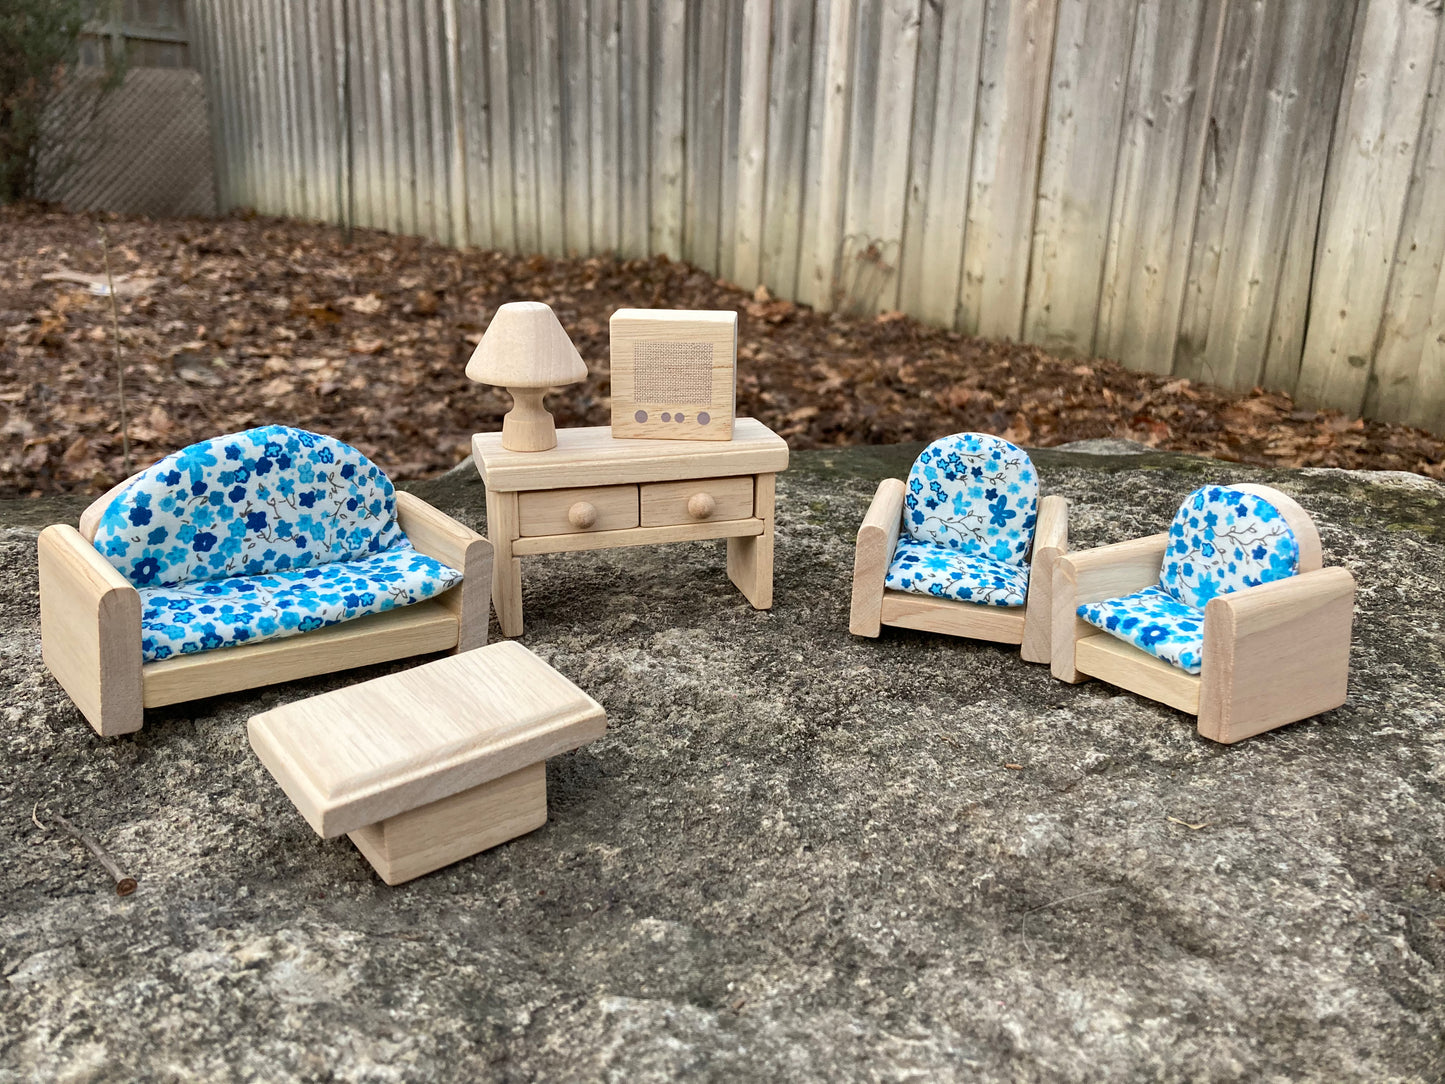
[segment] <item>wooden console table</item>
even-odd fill
[[[558,429],[556,448],[541,452],[512,452],[502,448],[500,432],[473,436],[473,458],[486,487],[487,533],[495,549],[493,601],[503,635],[514,638],[523,632],[520,558],[527,555],[705,539],[728,539],[727,575],[756,609],[768,609],[772,603],[775,474],[787,467],[788,449],[784,440],[755,419],[737,419],[731,442],[613,438],[608,426]]]

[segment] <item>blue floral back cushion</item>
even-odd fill
[[[94,540],[97,550],[137,588],[167,587],[207,580],[281,572],[378,554],[406,540],[395,520],[394,488],[386,475],[357,450],[331,437],[282,426],[266,426],[193,444],[141,472],[104,509]]]
[[[1299,547],[1297,538],[1278,510],[1268,501],[1256,495],[1218,486],[1204,486],[1188,496],[1180,507],[1169,529],[1169,541],[1161,571],[1160,585],[1176,600],[1201,609],[1215,596],[1293,576],[1298,571]]]
[[[143,661],[150,662],[212,649],[291,636],[369,614],[378,613],[418,602],[447,590],[461,580],[463,574],[415,551],[406,540],[383,553],[268,574],[196,581],[181,586],[141,588]]]
[[[911,539],[1006,564],[1023,565],[1033,538],[1039,493],[1037,475],[1027,453],[1006,440],[988,434],[962,433],[937,439],[921,453],[911,469],[906,483],[904,529]]]
[[[1130,595],[1078,606],[1077,615],[1085,621],[1163,660],[1194,674],[1201,671],[1204,619],[1203,611],[1180,601],[1160,586],[1154,585]]]
[[[900,538],[892,561],[885,576],[885,587],[892,590],[931,595],[971,603],[1004,607],[1024,606],[1026,600],[1029,575],[1028,565],[1017,565],[964,554],[935,544]]]

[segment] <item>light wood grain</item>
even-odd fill
[[[634,528],[639,525],[639,500],[638,487],[634,485],[551,490],[523,493],[518,495],[519,527],[522,536],[544,536]],[[589,506],[592,514],[583,514]]]
[[[458,645],[459,626],[456,613],[442,602],[445,596],[382,613],[369,615],[299,635],[178,656],[145,664],[142,670],[144,707],[149,708],[194,700],[417,655],[453,649]]]
[[[444,592],[437,600],[440,605],[455,614],[458,624],[456,651],[466,651],[487,644],[494,557],[493,546],[486,538],[406,491],[396,491],[397,523],[418,552],[431,557],[463,573],[463,581]]]
[[[752,532],[729,534],[727,544],[727,570],[729,578],[756,609],[770,609],[773,599],[775,474],[761,473],[755,477],[753,500],[755,517],[761,528],[756,534]],[[679,530],[684,528],[656,528],[660,530]],[[694,529],[708,524],[697,524],[687,529]]]
[[[1095,630],[1095,635],[1082,637],[1074,644],[1075,664],[1080,672],[1190,714],[1198,714],[1201,697],[1201,681],[1199,676],[1193,675],[1105,632]]]
[[[766,169],[770,51],[773,0],[748,0],[743,7],[743,34],[741,60],[741,86],[737,146],[736,206],[733,281],[749,291],[760,283]]]
[[[606,714],[597,702],[518,643],[500,643],[307,699],[253,716],[247,727],[253,749],[313,829],[327,838],[364,827],[495,780],[603,736]]]
[[[1355,584],[1350,571],[1333,566],[1214,598],[1205,608],[1202,680],[1198,726],[1200,735],[1228,744],[1339,706],[1346,700]]]
[[[647,484],[641,487],[641,526],[651,527],[712,521],[727,521],[753,518],[754,480],[752,476],[736,477]]]
[[[682,256],[684,194],[685,98],[684,66],[688,0],[655,0],[653,22],[656,40],[651,54],[653,65],[650,75],[653,86],[651,100],[650,253],[664,253],[675,260]]]
[[[1052,587],[1051,673],[1059,680],[1076,683],[1088,678],[1075,664],[1075,644],[1081,638],[1092,635],[1098,630],[1076,616],[1078,605],[1128,595],[1158,582],[1168,539],[1167,532],[1108,546],[1065,554],[1056,559]]]
[[[1042,498],[1039,502],[1030,562],[1030,570],[1025,608],[1025,632],[1020,654],[1024,661],[1045,664],[1050,663],[1052,648],[1052,593],[1053,571],[1058,558],[1068,550],[1068,501],[1061,496],[1051,495]]]
[[[572,552],[712,539],[756,537],[765,533],[768,525],[760,517],[738,520],[712,521],[653,527],[518,538],[513,544],[512,551],[517,557],[561,552]]]
[[[799,247],[803,224],[803,208],[812,51],[815,0],[774,0],[767,113],[765,159],[769,175],[764,191],[760,278],[776,296],[797,297]]]
[[[613,437],[725,441],[733,438],[736,389],[737,317],[736,311],[619,309],[610,317],[611,397],[611,428]],[[648,393],[647,374],[671,365],[647,354],[652,350],[670,346],[687,346],[708,360],[707,395],[659,398]],[[664,420],[663,415],[681,414],[685,421]],[[705,425],[699,421],[704,413],[709,418]]]
[[[350,839],[388,885],[397,885],[476,854],[545,825],[547,818],[545,762],[537,762],[503,777],[347,833]]]
[[[986,640],[1007,644],[1023,643],[1025,618],[1023,608],[1003,608],[902,592],[884,590],[881,603],[881,621],[884,625]]]
[[[521,565],[513,547],[521,534],[518,493],[499,491],[488,485],[485,490],[488,537],[494,547],[493,592],[493,606],[503,635],[513,637],[521,635],[523,631]]]
[[[67,525],[52,525],[39,533],[38,550],[42,658],[46,666],[98,734],[106,737],[138,731],[143,723],[141,664],[141,605],[138,592],[79,532]]]
[[[851,105],[854,5],[852,0],[828,0],[827,35],[823,50],[823,94],[816,140],[810,139],[809,167],[810,189],[808,204],[810,247],[800,258],[799,299],[822,309],[832,308],[837,300],[838,258],[843,238],[843,214],[847,193],[838,180],[847,175],[848,134]]]
[[[474,459],[489,491],[535,490],[637,482],[652,482],[782,471],[788,465],[787,443],[757,420],[739,418],[736,423],[732,442],[615,440],[609,426],[559,429],[557,448],[541,453],[511,453],[502,447],[499,433],[480,433],[473,436]]]
[[[851,596],[849,631],[855,635],[877,637],[880,633],[882,600],[887,569],[891,562],[901,528],[902,512],[906,486],[900,479],[884,479],[879,485],[857,534]]]

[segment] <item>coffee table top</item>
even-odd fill
[[[321,836],[330,838],[466,790],[601,737],[606,727],[605,709],[578,687],[517,642],[504,641],[260,713],[249,720],[248,731],[253,749],[304,817]]]
[[[557,447],[541,452],[519,452],[503,449],[501,432],[474,434],[472,444],[474,461],[486,485],[494,491],[516,491],[678,480],[778,472],[787,468],[789,451],[786,441],[754,418],[736,418],[731,441],[614,438],[610,426],[562,428],[557,430]]]

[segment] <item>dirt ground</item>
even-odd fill
[[[61,213],[38,207],[2,207],[0,222],[0,497],[102,491],[124,475],[110,299],[79,282],[46,280],[59,271],[103,276],[102,222],[118,291],[117,311],[131,452],[137,467],[198,439],[274,421],[326,432],[357,445],[399,480],[428,476],[452,467],[467,453],[471,432],[498,427],[509,402],[504,392],[467,381],[463,365],[497,305],[534,298],[551,304],[589,365],[589,379],[548,397],[559,426],[608,422],[608,316],[622,306],[738,309],[740,314],[738,409],[780,431],[795,448],[924,440],[948,432],[980,428],[1038,447],[1096,437],[1118,437],[1237,462],[1405,470],[1445,479],[1445,439],[1412,429],[1296,407],[1288,396],[1257,391],[1242,395],[1167,377],[1130,372],[1112,362],[1054,357],[1032,346],[981,340],[925,326],[896,312],[872,318],[841,317],[737,289],[681,262],[603,257],[560,259],[453,250],[433,242],[303,222],[252,217],[158,221]]]

